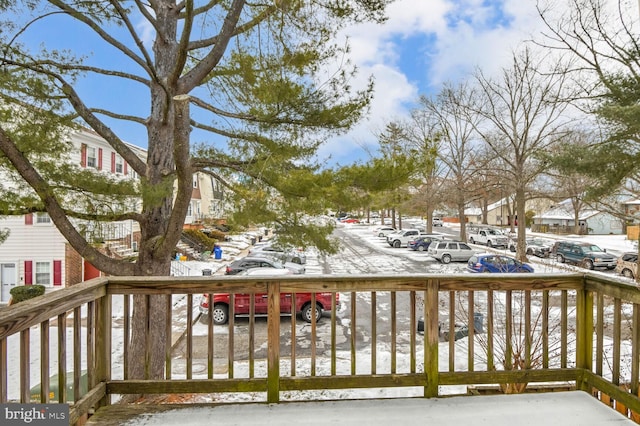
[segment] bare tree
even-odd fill
[[[503,179],[513,183],[516,209],[516,217],[520,219],[517,226],[517,256],[521,261],[526,261],[526,234],[525,207],[527,186],[534,181],[544,168],[544,164],[536,160],[535,154],[548,149],[560,138],[567,123],[566,112],[569,105],[563,99],[567,75],[557,63],[550,67],[544,62],[549,58],[536,58],[528,47],[519,54],[514,53],[511,66],[503,69],[500,78],[492,78],[478,70],[476,77],[482,100],[478,103],[470,106],[473,113],[479,114],[483,120],[474,127],[481,135],[492,152],[504,162],[505,166]]]
[[[417,209],[419,214],[426,217],[426,232],[432,232],[432,224],[433,214],[436,209],[442,206],[447,194],[444,187],[446,183],[444,165],[439,156],[442,146],[441,134],[428,115],[418,108],[412,111],[410,119],[405,122],[406,133],[408,138],[408,142],[416,156],[417,169],[416,174],[416,192],[410,200]]]
[[[440,145],[441,149],[438,154],[438,158],[447,168],[447,176],[452,184],[448,187],[454,192],[446,198],[453,200],[461,226],[460,231],[460,240],[466,241],[466,224],[465,208],[474,193],[474,188],[471,184],[474,172],[474,160],[478,157],[478,153],[474,146],[477,136],[474,129],[479,118],[477,114],[465,114],[465,106],[475,103],[477,92],[469,85],[464,83],[457,86],[448,84],[433,98],[422,97],[420,102],[423,113],[433,122],[434,127],[441,135],[442,141]]]

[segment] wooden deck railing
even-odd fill
[[[221,394],[229,392],[255,392],[267,402],[277,402],[299,392],[381,388],[400,388],[427,397],[466,392],[469,386],[490,385],[505,392],[520,392],[533,383],[568,383],[599,398],[635,420],[640,410],[639,388],[640,343],[639,288],[602,275],[587,274],[518,274],[375,276],[211,277],[119,277],[99,278],[0,310],[0,402],[70,402],[71,423],[125,394]],[[125,360],[129,345],[133,295],[166,295],[171,314],[164,325],[173,343],[167,352],[166,378],[160,381],[130,380],[125,373]],[[266,320],[257,317],[235,318],[231,306],[229,324],[214,325],[210,315],[200,316],[198,306],[202,294],[251,294],[252,308],[264,294],[269,312],[280,312],[281,294],[332,292],[333,306],[324,318],[307,324],[299,318],[269,314]],[[36,383],[42,385],[35,396],[31,390]],[[416,331],[424,318],[424,334]]]

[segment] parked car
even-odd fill
[[[292,293],[280,293],[280,311],[281,315],[291,315],[293,307],[295,314],[301,314],[302,319],[307,322],[312,322],[314,314],[316,322],[320,320],[324,311],[331,311],[331,305],[332,293],[327,292],[315,293],[316,310],[311,306],[312,293],[295,293],[295,305],[292,304]],[[214,324],[219,325],[226,324],[229,319],[230,296],[226,293],[214,293],[214,302],[212,312],[212,319]],[[235,315],[247,315],[250,313],[251,299],[251,294],[235,294],[233,299],[234,301],[234,309],[233,311]],[[266,293],[255,294],[254,301],[254,314],[260,316],[268,314],[268,299]],[[200,311],[205,320],[209,312],[209,295],[205,294],[201,298],[199,306]],[[339,293],[335,293],[336,307],[339,303]]]
[[[441,241],[436,243],[430,244],[428,251],[429,256],[433,257],[443,263],[447,264],[453,261],[467,261],[476,253],[467,243],[458,241]]]
[[[402,230],[395,233],[391,233],[387,235],[387,242],[391,247],[395,248],[406,247],[408,242],[420,236],[425,236],[426,233],[417,229],[410,229],[406,230]]]
[[[523,263],[512,257],[490,253],[473,255],[468,261],[467,265],[467,269],[469,272],[488,273],[505,273],[534,272],[534,268],[527,263]]]
[[[615,272],[623,275],[623,276],[634,279],[637,274],[637,270],[638,252],[627,252],[622,254],[617,260]]]
[[[441,218],[437,217],[434,217],[432,220],[432,226],[436,227],[437,226],[443,226],[443,222]]]
[[[282,262],[290,262],[300,264],[306,264],[307,261],[305,251],[293,249],[285,249],[267,242],[266,244],[259,245],[249,250],[249,254],[256,256],[264,256],[273,257]]]
[[[408,242],[407,247],[415,251],[427,251],[430,244],[440,240],[441,242],[442,238],[438,236],[422,236]]]
[[[338,219],[341,223],[345,223],[354,224],[360,223],[360,220],[356,218],[346,217]]]
[[[226,275],[235,275],[242,271],[253,268],[262,267],[277,268],[281,269],[286,268],[290,270],[295,274],[305,274],[305,266],[290,262],[282,263],[274,259],[264,256],[248,256],[237,260],[236,260],[227,265],[225,272]]]
[[[294,272],[287,268],[258,267],[255,268],[252,268],[244,270],[236,274],[238,276],[271,276],[290,275]]]
[[[607,253],[597,245],[591,243],[579,241],[557,241],[552,248],[552,252],[559,263],[571,263],[589,269],[605,267],[608,269],[615,269],[617,258],[611,254]]]
[[[397,232],[396,228],[389,226],[382,226],[375,229],[374,228],[373,234],[376,236],[381,237],[385,237],[390,234],[393,233]]]
[[[552,242],[541,238],[534,237],[532,238],[526,238],[526,255],[534,255],[538,257],[545,258],[549,257],[550,255],[553,244]],[[516,253],[516,248],[517,240],[511,239],[509,247],[510,251]]]

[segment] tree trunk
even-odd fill
[[[516,256],[521,262],[525,262],[528,260],[526,254],[526,220],[524,220],[526,211],[525,204],[525,192],[524,188],[516,188],[515,205],[515,213],[518,218],[517,229],[517,237]]]

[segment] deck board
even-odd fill
[[[537,426],[633,425],[637,424],[583,391],[562,392],[510,395],[461,396],[442,398],[411,398],[299,402],[285,402],[277,404],[255,403],[172,405],[114,405],[102,408],[88,421],[87,425],[170,426],[208,426],[212,424],[235,425],[275,425],[290,424],[321,425],[337,423],[352,425],[380,425],[399,424],[403,426],[417,424],[432,424],[440,426],[456,426],[463,424],[478,426],[498,426],[502,425]]]

